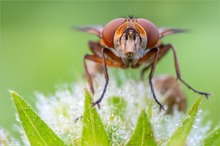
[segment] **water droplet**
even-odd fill
[[[112,126],[112,130],[115,131],[116,130],[116,126]]]
[[[20,119],[18,113],[15,114],[16,120],[18,122],[20,122]]]

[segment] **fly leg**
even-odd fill
[[[204,95],[208,100],[208,96],[212,95],[209,93],[203,92],[196,90],[193,88],[186,82],[181,78],[181,75],[178,61],[176,52],[174,47],[172,47],[174,46],[170,44],[166,45],[168,46],[172,49],[174,58],[175,69],[176,69],[177,80],[181,81],[183,84],[196,93],[201,94],[199,95]]]
[[[94,89],[92,79],[90,74],[89,74],[86,62],[86,60],[94,61],[93,62],[101,64],[103,68],[105,79],[105,83],[102,93],[100,97],[97,101],[93,102],[92,106],[95,106],[97,104],[99,108],[100,108],[99,104],[103,98],[106,91],[108,85],[109,79],[108,73],[107,66],[111,67],[122,68],[126,68],[126,66],[122,63],[124,62],[116,62],[114,59],[114,61],[105,57],[105,55],[110,56],[108,51],[107,48],[102,48],[101,53],[101,57],[100,57],[96,55],[88,55],[88,54],[84,56],[84,66],[87,79],[88,83],[89,83],[90,89],[93,95],[94,93]]]
[[[154,98],[156,103],[161,107],[159,108],[164,110],[163,106],[158,100],[155,94],[154,88],[152,80],[156,66],[159,55],[160,49],[158,48],[154,48],[157,49],[156,52],[156,54],[153,62],[151,68],[149,76],[149,82],[151,91],[153,95],[153,99]]]

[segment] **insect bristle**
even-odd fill
[[[128,18],[133,19],[135,18],[134,15],[128,15]]]

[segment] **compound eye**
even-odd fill
[[[153,23],[148,20],[142,18],[138,18],[137,21],[137,23],[143,27],[146,32],[147,37],[148,41],[147,44],[147,48],[151,48],[155,47],[157,43],[159,40],[159,33],[158,29]]]
[[[114,46],[114,38],[115,32],[118,28],[118,27],[122,25],[126,20],[125,18],[118,18],[116,19],[115,19],[109,22],[104,28],[102,33],[102,37],[104,42],[108,47],[113,48]]]

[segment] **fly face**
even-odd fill
[[[145,55],[147,51],[146,47],[147,43],[147,36],[145,30],[139,25],[137,23],[135,19],[127,19],[127,21],[120,26],[119,27],[116,31],[114,37],[114,51],[121,59],[123,63],[127,66],[130,64],[135,65],[140,58],[144,55]]]
[[[135,64],[140,58],[140,57],[144,55],[146,51],[146,47],[147,39],[145,39],[141,38],[141,37],[136,30],[129,28],[131,29],[127,29],[120,37],[116,37],[115,40],[115,48],[120,56],[122,60],[125,65],[129,65],[127,64],[130,63]]]

